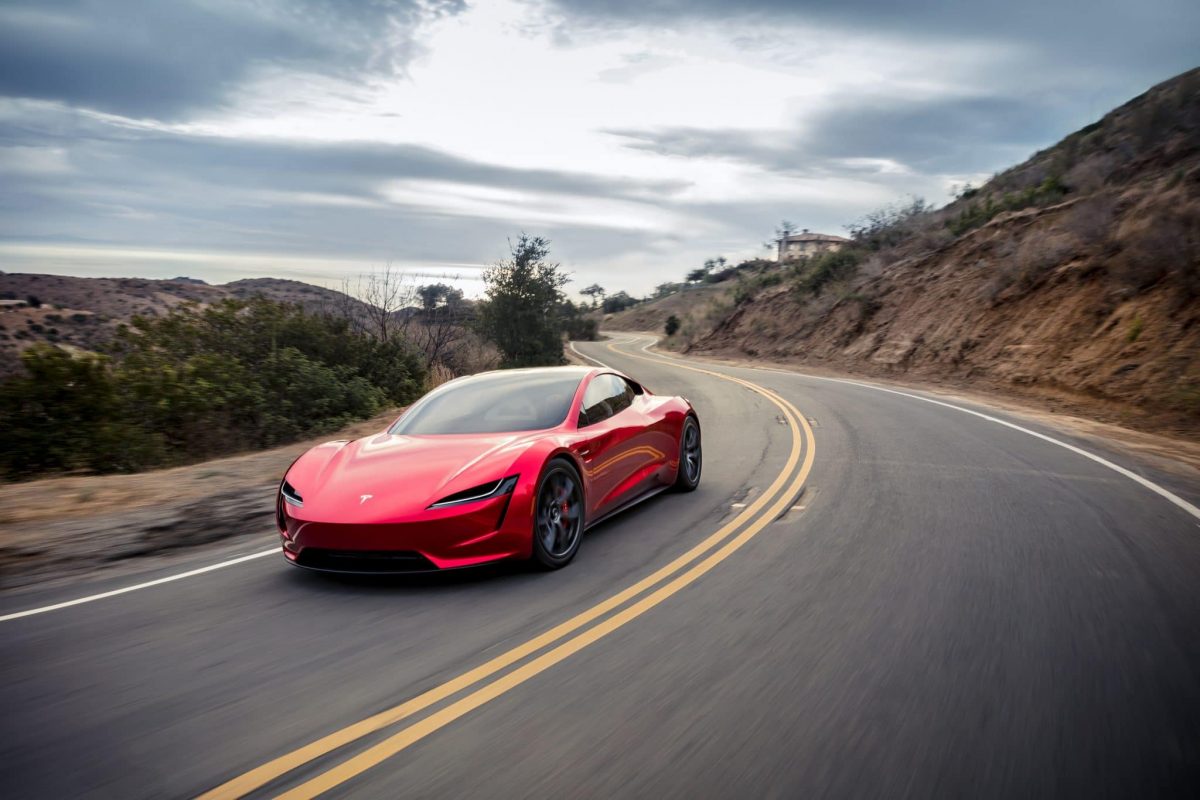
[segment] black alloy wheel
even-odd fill
[[[534,525],[533,550],[534,559],[540,566],[550,569],[556,569],[564,566],[572,560],[578,550],[584,528],[584,509],[582,485],[578,475],[572,467],[563,461],[552,461],[538,485]]]
[[[681,491],[694,491],[699,485],[703,466],[702,457],[701,432],[697,421],[693,416],[688,416],[685,421],[680,440],[680,453],[678,473],[675,488]]]

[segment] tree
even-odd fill
[[[776,249],[779,240],[788,238],[795,232],[796,228],[793,223],[785,219],[775,228],[774,241],[764,242],[763,247],[770,250]]]
[[[728,261],[723,257],[719,257],[705,261],[705,267],[708,271],[703,281],[709,283],[715,283],[731,279],[738,274],[736,267],[727,267]]]
[[[713,271],[724,267],[727,261],[724,257],[709,258],[704,262],[702,267],[689,272],[687,276],[688,283],[696,283],[705,281]]]
[[[366,304],[360,311],[364,314],[367,330],[370,334],[385,342],[405,338],[412,317],[403,311],[415,305],[418,300],[417,292],[412,280],[401,271],[396,269],[389,263],[382,268],[372,272],[364,278],[360,277],[358,290],[354,293]]]
[[[603,300],[602,307],[603,312],[607,314],[622,311],[637,304],[639,301],[624,291],[620,291]]]
[[[677,316],[672,314],[667,319],[664,328],[664,330],[667,336],[674,336],[680,327],[680,322]]]
[[[345,320],[352,332],[416,350],[424,357],[424,368],[429,370],[436,362],[448,366],[455,362],[473,338],[465,331],[473,315],[473,307],[461,290],[441,281],[431,284],[416,286],[412,274],[395,270],[390,264],[352,279],[343,280],[339,291],[331,292],[319,311],[325,315]]]
[[[859,220],[846,226],[853,240],[859,245],[873,251],[895,246],[914,235],[923,217],[933,210],[933,206],[919,196],[911,196],[907,202],[885,206],[868,213]]]
[[[578,341],[595,341],[598,337],[598,325],[596,319],[583,315],[591,310],[586,303],[575,304],[566,299],[560,306],[560,319],[568,339]]]
[[[433,311],[443,304],[450,305],[455,295],[460,302],[462,298],[462,291],[443,283],[435,283],[417,287],[416,294],[420,298],[422,310],[428,313]]]
[[[431,369],[436,362],[447,365],[456,361],[466,341],[463,332],[471,312],[470,306],[464,298],[462,291],[443,283],[418,286],[417,293],[421,301],[420,319],[407,330],[407,336],[424,356],[426,369]]]
[[[543,238],[523,234],[512,247],[510,258],[499,262],[484,271],[486,300],[481,304],[478,323],[482,334],[496,344],[503,356],[502,366],[513,367],[562,364],[564,359],[558,308],[563,299],[561,288],[571,279],[560,271],[560,264],[548,262],[549,242]]]
[[[593,309],[597,307],[597,298],[599,297],[601,302],[606,295],[606,290],[598,284],[593,284],[579,291],[581,295],[590,296]]]

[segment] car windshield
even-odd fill
[[[425,396],[394,424],[389,433],[397,435],[418,435],[510,432],[551,428],[561,424],[566,419],[571,403],[582,377],[578,372],[550,372],[534,373],[513,371],[484,375],[465,381],[449,383]]]

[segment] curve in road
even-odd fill
[[[7,711],[0,755],[8,797],[137,797],[213,795],[496,796],[1090,796],[1194,795],[1200,784],[1200,538],[1189,510],[1119,472],[1123,468],[1194,506],[1194,487],[1128,465],[1118,453],[1084,458],[1069,436],[1014,423],[989,409],[945,407],[921,396],[791,373],[669,360],[632,337],[578,347],[663,392],[688,395],[705,421],[706,481],[693,495],[662,496],[590,532],[574,566],[545,576],[507,569],[405,581],[329,580],[262,558],[4,623],[0,654],[0,701]],[[41,607],[80,598],[73,589],[43,591]],[[822,443],[815,463],[809,429]]]

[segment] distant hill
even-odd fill
[[[600,326],[607,331],[651,331],[662,332],[669,316],[673,315],[682,320],[690,316],[694,317],[713,307],[728,310],[732,308],[730,300],[736,286],[731,282],[711,284],[702,284],[684,289],[656,300],[642,303],[620,312],[604,316]]]
[[[749,280],[719,308],[709,300],[690,309],[677,345],[692,351],[750,355],[882,376],[911,376],[954,384],[975,385],[1077,405],[1126,422],[1200,436],[1200,70],[1192,70],[1156,87],[939,209],[893,209],[863,223],[851,256],[818,258],[776,271],[774,282]],[[659,331],[671,298],[637,309]],[[632,312],[624,312],[609,327],[636,327]]]
[[[361,302],[338,291],[291,280],[267,278],[241,280],[221,285],[209,285],[197,279],[185,278],[162,280],[131,278],[93,278],[21,273],[0,273],[0,376],[12,373],[19,366],[19,351],[36,342],[43,341],[93,351],[112,337],[118,325],[136,315],[155,316],[164,314],[183,303],[212,303],[228,298],[246,298],[261,295],[275,301],[297,303],[313,311],[365,309]]]

